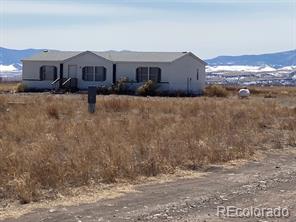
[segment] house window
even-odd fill
[[[106,68],[102,66],[94,66],[96,67],[90,66],[84,66],[82,70],[82,79],[85,81],[105,81],[106,79]]]
[[[137,82],[144,82],[150,80],[154,81],[155,82],[160,82],[161,80],[161,69],[157,67],[138,67],[136,70],[136,76]]]
[[[85,81],[93,81],[94,79],[94,67],[90,66],[85,66],[84,68],[83,66],[82,73],[82,79]]]
[[[95,81],[105,81],[106,79],[106,68],[102,66],[96,66],[95,69]]]
[[[57,68],[58,67],[45,65],[40,67],[40,80],[51,81],[53,81],[57,79]]]
[[[151,80],[155,82],[160,82],[161,80],[161,69],[157,67],[150,67],[149,70],[149,80]]]
[[[136,76],[137,82],[144,82],[148,80],[148,67],[138,67],[136,70]]]
[[[197,80],[199,80],[199,69],[197,69]]]

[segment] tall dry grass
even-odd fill
[[[7,93],[16,91],[17,87],[17,84],[18,86],[19,82],[0,82],[0,93]]]
[[[260,86],[262,87],[254,86],[248,86],[250,87],[246,87],[250,90],[251,95],[262,95],[267,97],[286,96],[296,96],[296,87],[282,86]],[[241,90],[242,86],[227,86],[227,85],[223,87],[228,91],[228,92],[233,94],[237,94],[239,90],[240,88]]]
[[[121,96],[98,96],[97,101],[96,114],[87,113],[87,101],[85,95],[70,95],[66,96],[41,94],[33,95],[0,96],[0,198],[17,198],[24,203],[39,200],[48,190],[60,190],[64,188],[83,185],[93,182],[115,182],[121,179],[133,180],[140,176],[154,176],[160,173],[171,173],[178,168],[189,169],[195,169],[204,164],[222,162],[252,155],[256,146],[269,143],[270,129],[278,129],[280,134],[287,131],[295,133],[295,110],[281,107],[270,101],[266,101],[208,98],[145,98]],[[294,137],[289,139],[293,143]]]
[[[209,85],[205,88],[204,93],[204,95],[211,97],[226,97],[230,94],[229,93],[223,86],[219,85]]]

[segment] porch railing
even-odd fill
[[[59,83],[60,85],[60,78],[58,78],[51,83],[52,86],[54,91],[56,91],[60,88]]]
[[[78,84],[77,78],[73,78],[69,77],[71,78],[62,78],[64,79],[58,78],[51,83],[52,87],[53,85],[53,89],[55,92],[68,91],[76,91],[78,88],[77,82]],[[59,83],[62,82],[61,84]]]
[[[64,88],[67,90],[72,91],[76,91],[78,88],[78,83],[77,78],[73,78],[71,77],[67,79],[64,80],[66,81],[63,81],[62,86]]]

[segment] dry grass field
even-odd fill
[[[17,88],[17,84],[19,83],[15,82],[0,82],[0,93],[9,93],[15,91]]]
[[[97,96],[96,113],[90,115],[87,111],[87,95],[80,94],[54,95],[48,93],[0,94],[0,199],[17,199],[24,204],[33,201],[37,201],[48,196],[50,192],[62,192],[66,189],[94,183],[112,183],[122,180],[135,180],[140,176],[153,176],[163,173],[174,173],[175,169],[195,170],[206,164],[213,163],[218,163],[240,158],[247,158],[254,154],[256,150],[265,149],[280,149],[286,146],[296,146],[296,109],[295,88],[276,89],[276,98],[263,97],[270,94],[259,93],[249,99],[239,99],[234,96],[224,98],[206,97],[184,98],[144,97],[122,96]],[[231,88],[230,94],[234,92]]]

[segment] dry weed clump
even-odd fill
[[[51,104],[46,107],[46,111],[48,116],[55,119],[59,119],[59,112],[56,106],[53,105],[55,104]]]
[[[137,87],[136,93],[137,95],[146,96],[155,94],[156,85],[154,81],[149,80],[147,81],[142,85],[138,88]]]
[[[227,97],[229,94],[227,90],[222,86],[218,85],[210,85],[205,88],[204,93],[206,96],[213,97]]]
[[[18,83],[16,86],[15,91],[18,92],[25,92],[26,88],[26,86],[22,83]]]
[[[5,113],[0,107],[0,198],[18,198],[23,204],[45,197],[50,190],[61,191],[66,188],[76,187],[90,183],[113,182],[123,179],[133,180],[140,176],[153,176],[163,173],[173,173],[177,168],[190,169],[196,169],[205,164],[222,162],[247,157],[253,154],[255,145],[271,142],[272,134],[265,135],[264,131],[278,130],[277,138],[286,131],[295,132],[295,125],[290,124],[295,117],[295,110],[281,107],[269,100],[265,101],[209,98],[205,97],[197,98],[152,98],[117,96],[98,96],[96,113],[90,115],[87,111],[86,95],[70,95],[66,96],[38,95],[12,95],[8,97],[0,96],[0,105],[5,107]],[[15,99],[23,101],[25,105],[10,105],[6,102]],[[293,143],[295,138],[291,137],[289,142]]]

